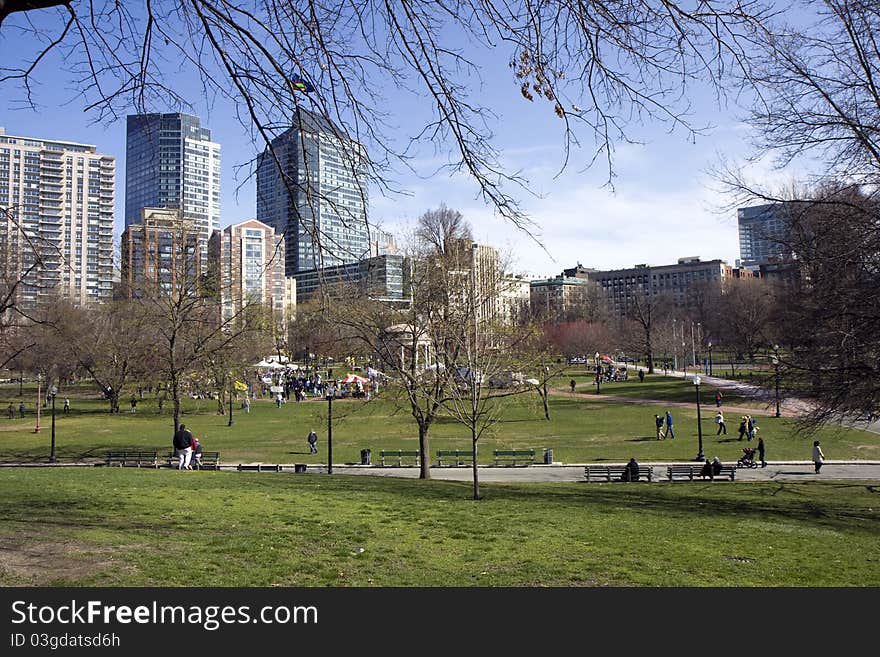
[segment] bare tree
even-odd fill
[[[626,319],[634,326],[638,327],[639,343],[638,351],[644,354],[649,373],[654,374],[654,336],[656,328],[669,313],[673,302],[667,294],[655,294],[640,287],[634,290],[628,301],[626,312]]]
[[[127,386],[141,378],[146,372],[155,346],[144,337],[150,334],[146,316],[139,305],[127,300],[119,300],[87,309],[81,308],[71,309],[57,333],[75,356],[80,367],[86,371],[108,400],[110,413],[118,413],[120,409],[120,399]]]
[[[784,337],[780,358],[786,376],[782,379],[782,388],[791,393],[805,395],[815,401],[808,419],[813,426],[843,418],[876,419],[880,400],[880,319],[876,295],[880,282],[880,210],[876,191],[844,185],[826,185],[816,191],[812,201],[799,201],[789,213],[790,229],[789,245],[798,256],[797,265],[801,275],[785,292],[788,303],[779,306],[780,332]]]
[[[718,319],[717,334],[723,343],[733,350],[738,355],[745,355],[753,360],[758,353],[774,342],[775,329],[774,319],[778,302],[772,285],[762,279],[740,279],[728,282],[723,296],[718,306]]]
[[[486,201],[521,228],[531,227],[505,183],[523,181],[503,165],[492,133],[493,109],[478,94],[482,53],[503,47],[512,79],[526,101],[544,100],[549,118],[558,119],[567,163],[571,147],[586,143],[584,166],[603,159],[612,178],[614,142],[631,140],[628,124],[650,118],[694,136],[703,127],[689,123],[688,85],[710,83],[721,94],[720,80],[730,67],[746,69],[752,33],[771,15],[768,3],[752,0],[689,3],[648,0],[619,0],[598,4],[563,0],[543,3],[458,0],[452,4],[421,0],[398,3],[362,3],[326,0],[243,2],[233,0],[132,4],[106,0],[92,2],[9,0],[0,2],[0,30],[19,33],[27,46],[2,63],[0,82],[6,96],[36,106],[35,83],[53,51],[59,49],[73,85],[99,119],[111,120],[124,111],[187,106],[192,76],[199,76],[205,96],[231,98],[240,119],[262,149],[308,110],[338,126],[338,133],[367,146],[370,176],[384,193],[396,189],[391,171],[415,166],[414,157],[425,144],[448,156],[447,168],[472,177]],[[430,101],[407,130],[389,113],[385,88]],[[362,164],[355,147],[347,164],[354,170]]]

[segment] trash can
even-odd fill
[[[361,461],[361,465],[371,465],[371,449],[363,449],[360,451]]]
[[[294,464],[294,472],[297,473],[305,473],[307,469],[307,465],[305,464]]]
[[[553,464],[553,450],[549,448],[544,448],[544,464]]]

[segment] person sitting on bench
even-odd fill
[[[626,481],[630,482],[639,480],[639,465],[634,457],[629,460],[621,476],[621,481]]]

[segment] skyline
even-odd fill
[[[601,172],[594,170],[581,174],[568,169],[554,181],[552,175],[553,144],[529,149],[512,149],[506,153],[514,163],[536,153],[542,157],[524,165],[520,168],[543,198],[525,197],[524,206],[538,227],[537,242],[498,217],[475,196],[471,185],[461,176],[423,180],[412,178],[409,184],[411,195],[391,198],[370,192],[370,222],[402,239],[421,213],[442,203],[461,212],[472,225],[475,241],[491,245],[513,255],[511,271],[541,278],[559,274],[561,270],[579,264],[596,269],[624,269],[640,263],[658,265],[675,263],[679,258],[698,256],[703,260],[722,259],[732,266],[740,256],[735,210],[721,216],[713,206],[723,201],[708,188],[711,180],[696,164],[702,158],[705,169],[713,163],[704,150],[689,154],[667,135],[662,149],[630,144],[619,148],[614,191],[602,186]],[[11,112],[4,114],[0,124],[9,135],[91,144],[101,153],[116,158],[115,240],[120,238],[125,226],[125,127],[123,119],[110,127],[68,124],[64,130],[48,130],[37,125],[46,125],[45,114]],[[242,140],[230,141],[235,125],[220,123],[220,131],[202,117],[225,152],[221,165],[221,200],[220,229],[256,217],[255,178],[243,181],[236,177],[234,169],[243,162],[226,163],[230,151],[243,152]],[[665,159],[677,160],[682,182],[676,186],[669,182],[669,173],[646,178]],[[681,157],[691,160],[683,166]]]
[[[460,211],[471,224],[475,239],[512,255],[509,270],[536,278],[553,276],[578,263],[600,270],[629,268],[636,264],[668,265],[683,257],[718,258],[733,266],[740,257],[736,211],[718,212],[730,200],[715,192],[709,170],[723,158],[736,164],[746,161],[748,132],[740,120],[741,110],[729,99],[716,99],[710,88],[691,81],[686,98],[691,124],[706,131],[696,134],[645,120],[628,126],[630,142],[615,142],[613,190],[608,186],[609,171],[601,156],[589,169],[584,166],[595,155],[593,143],[573,148],[567,168],[559,173],[565,158],[562,139],[564,127],[546,103],[524,101],[507,67],[503,52],[482,53],[480,75],[472,80],[471,92],[497,110],[486,127],[494,134],[501,163],[528,181],[532,192],[505,187],[517,196],[534,223],[537,241],[496,216],[495,210],[478,197],[475,183],[462,173],[448,173],[449,154],[433,151],[433,144],[419,144],[411,153],[413,159],[388,174],[402,194],[385,197],[374,183],[369,187],[369,223],[395,235],[400,242],[422,212],[443,204]],[[10,96],[0,122],[9,134],[94,144],[99,152],[116,157],[117,168],[115,236],[118,241],[124,227],[125,153],[125,114],[110,122],[96,123],[97,116],[83,112],[88,100],[71,89],[55,52],[37,70],[32,97],[40,112],[21,106],[22,97]],[[263,147],[236,118],[236,105],[225,97],[204,98],[195,90],[189,108],[153,106],[151,112],[187,112],[199,117],[222,149],[220,229],[257,216],[253,162]],[[388,89],[388,105],[396,111],[388,118],[404,140],[430,112],[429,101]],[[755,178],[786,183],[787,177],[762,161],[749,165]],[[0,42],[0,57],[24,46],[20,35],[13,31]]]

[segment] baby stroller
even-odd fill
[[[749,447],[742,448],[743,454],[737,462],[737,467],[757,468],[758,464],[755,459],[756,449]]]

